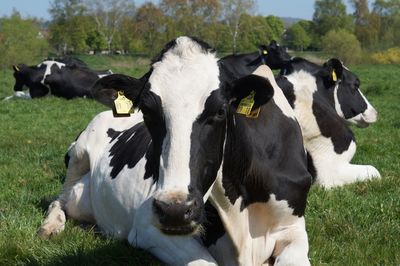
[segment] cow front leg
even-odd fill
[[[308,258],[308,253],[309,247],[307,234],[305,228],[305,222],[304,217],[298,217],[293,215],[290,217],[291,223],[280,226],[278,226],[270,236],[276,239],[275,245],[272,257],[274,258],[274,265],[279,266],[309,266],[310,262]]]
[[[88,159],[85,152],[80,157],[76,152],[75,147],[75,143],[73,143],[69,150],[70,159],[68,165],[66,177],[63,186],[62,191],[57,199],[50,204],[46,213],[46,217],[37,232],[40,238],[47,238],[63,231],[65,226],[66,218],[65,210],[69,211],[68,214],[69,215],[76,219],[84,221],[93,221],[91,210],[89,187],[89,178],[88,173],[90,169]]]

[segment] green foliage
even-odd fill
[[[320,37],[326,35],[329,31],[334,30],[340,30],[338,29],[346,30],[350,32],[353,32],[354,25],[351,16],[347,15],[346,10],[346,6],[344,5],[342,0],[316,0],[314,7],[315,7],[313,16],[314,28],[316,34]]]
[[[300,23],[296,23],[291,26],[287,31],[286,37],[286,41],[292,49],[293,48],[294,48],[301,51],[308,48],[308,47],[311,43],[312,40]]]
[[[22,19],[19,13],[15,13],[8,18],[4,18],[0,20],[0,68],[7,68],[14,64],[22,63],[33,63],[40,58],[47,56],[49,47],[45,38],[39,28],[39,22],[32,19]]]
[[[353,64],[359,62],[361,59],[362,54],[362,50],[360,44],[355,35],[348,32],[344,30],[332,30],[325,35],[322,40],[322,46],[324,51],[331,54],[331,55],[340,59],[346,64]]]

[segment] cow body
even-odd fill
[[[231,87],[220,80],[227,76],[220,69],[214,56],[200,49],[198,44],[189,38],[180,38],[166,46],[162,55],[153,64],[151,71],[142,78],[149,82],[133,81],[141,84],[136,92],[123,88],[133,86],[132,80],[121,75],[108,76],[99,81],[95,87],[94,96],[108,106],[109,86],[125,90],[125,95],[137,102],[143,112],[128,118],[113,118],[110,111],[98,115],[70,148],[66,181],[59,199],[51,204],[46,218],[39,232],[43,237],[60,232],[65,224],[65,213],[80,220],[95,221],[105,233],[121,238],[127,238],[131,245],[147,249],[163,261],[170,264],[215,263],[213,259],[203,246],[190,235],[197,232],[196,224],[200,219],[202,204],[197,197],[206,199],[210,188],[218,176],[219,182],[225,182],[219,170],[222,162],[239,165],[241,161],[234,157],[231,149],[224,151],[224,142],[238,141],[238,129],[235,124],[236,118],[243,127],[263,120],[242,121],[250,118],[237,117],[234,112],[240,100],[255,90],[255,108],[261,107],[261,116],[266,119],[271,113],[270,126],[294,123],[297,128],[292,134],[300,133],[294,118],[285,116],[288,120],[279,121],[284,111],[278,108],[279,102],[264,107],[274,93],[268,79],[259,75],[246,77]],[[241,176],[232,176],[227,187],[222,187],[227,190],[234,188],[238,193],[230,194],[227,200],[233,204],[240,202],[245,210],[260,202],[272,210],[272,216],[282,225],[294,221],[286,221],[287,215],[273,215],[288,204],[283,211],[295,220],[304,220],[303,215],[310,179],[306,171],[305,155],[301,141],[301,135],[297,134],[298,138],[294,138],[297,159],[292,170],[299,173],[302,190],[298,190],[298,185],[286,184],[289,191],[294,187],[296,196],[289,199],[290,193],[276,190],[276,186],[261,187],[254,196],[247,197],[239,193],[242,186],[249,190],[254,189],[253,183],[242,183]],[[274,254],[286,263],[287,257],[293,254],[307,264],[307,240],[304,224],[298,228],[302,233],[286,241]],[[257,175],[264,184],[285,182],[286,176],[294,173],[289,170],[276,180]],[[260,134],[273,133],[268,131],[262,131],[256,126],[247,128],[249,134],[255,130]],[[283,157],[274,153],[274,148],[268,156],[276,156],[276,163],[282,162]],[[253,158],[251,153],[251,161],[264,164],[262,158]],[[178,89],[192,88],[188,96]],[[272,253],[268,249],[263,257],[268,258]],[[215,199],[226,196],[216,192]],[[255,143],[249,143],[248,148],[256,148]],[[262,172],[269,167],[259,168]],[[236,261],[239,257],[235,256],[231,258]],[[230,131],[237,132],[231,136]]]
[[[339,186],[359,180],[364,180],[381,176],[374,166],[367,165],[357,165],[349,164],[356,151],[356,144],[354,136],[347,124],[351,123],[361,127],[365,127],[376,121],[377,117],[376,111],[359,90],[360,82],[356,76],[352,73],[338,60],[332,59],[323,66],[319,66],[301,58],[295,58],[280,72],[285,74],[277,79],[278,83],[283,90],[292,107],[301,126],[303,137],[309,160],[309,169],[313,174],[317,184],[327,188]]]
[[[111,73],[110,71],[94,71],[88,68],[82,61],[74,59],[56,61],[52,60],[46,60],[35,66],[27,66],[23,64],[14,67],[14,75],[16,82],[14,86],[14,98],[34,98],[43,97],[49,95],[53,95],[69,99],[77,97],[91,97],[90,89],[98,79]],[[24,86],[28,87],[29,91],[28,93],[23,93]],[[5,99],[13,98],[12,96]]]

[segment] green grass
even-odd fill
[[[84,99],[67,100],[50,97],[32,101],[20,100],[0,102],[0,265],[139,265],[158,264],[155,260],[144,251],[132,248],[126,242],[103,238],[93,227],[83,227],[74,221],[68,220],[65,231],[60,235],[48,240],[41,240],[35,235],[49,203],[58,194],[61,187],[61,179],[65,174],[64,155],[70,143],[95,115],[106,108],[92,100]],[[384,177],[380,180],[358,183],[327,191],[313,186],[309,195],[306,222],[310,245],[310,257],[313,265],[400,265],[400,188],[399,184],[400,166],[400,151],[399,147],[400,135],[400,91],[397,86],[400,82],[400,66],[365,65],[352,68],[362,79],[363,90],[379,112],[380,117],[378,122],[366,129],[353,128],[359,145],[354,162],[375,165]],[[87,56],[82,58],[94,68],[103,69],[111,68],[115,73],[124,73],[138,77],[148,69],[148,60],[128,57],[91,57]],[[11,95],[14,81],[11,70],[2,70],[0,74],[0,98]]]

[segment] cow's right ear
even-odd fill
[[[17,65],[13,65],[13,69],[15,72],[19,72],[26,66],[23,64],[19,64]]]
[[[120,74],[113,74],[104,77],[98,80],[91,89],[92,94],[94,99],[107,106],[113,109],[114,107],[114,101],[117,99],[118,95],[123,95],[129,99],[133,102],[133,107],[137,107],[139,102],[140,95],[145,86],[146,83],[142,80]]]

